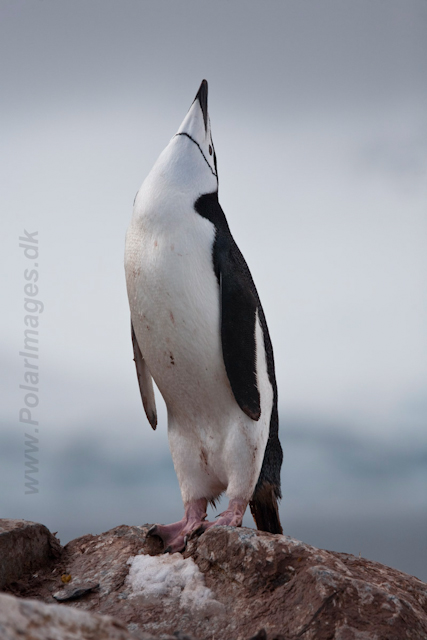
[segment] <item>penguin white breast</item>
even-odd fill
[[[161,196],[154,185],[146,185],[137,200],[137,210],[127,234],[126,249],[126,270],[130,304],[135,333],[144,358],[151,373],[164,398],[170,413],[188,422],[211,421],[215,414],[224,421],[224,408],[235,402],[223,363],[220,330],[219,288],[213,267],[212,251],[215,235],[214,225],[195,212],[192,199],[186,194],[166,190]],[[154,198],[153,190],[158,194]]]

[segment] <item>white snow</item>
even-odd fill
[[[191,557],[184,559],[181,554],[175,553],[158,556],[139,555],[129,558],[130,569],[127,579],[127,584],[131,589],[131,598],[138,598],[142,606],[150,606],[160,603],[164,608],[170,605],[177,606],[204,617],[221,614],[224,610],[224,605],[216,600],[212,591],[205,586],[204,577]]]

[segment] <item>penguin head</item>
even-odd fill
[[[217,178],[217,167],[216,156],[212,138],[209,114],[208,113],[208,82],[204,79],[188,112],[177,132],[175,137],[182,136],[187,137],[198,149],[201,155],[198,159],[200,162],[200,168],[205,170],[207,169]]]
[[[150,210],[155,201],[157,209],[160,201],[174,204],[175,211],[178,201],[190,201],[194,203],[201,195],[218,192],[218,182],[216,158],[212,137],[207,103],[208,93],[208,86],[207,81],[203,80],[192,104],[177,132],[160,155],[138,192],[134,202],[134,211],[137,216],[146,210]]]
[[[218,188],[218,182],[215,151],[212,140],[210,123],[207,104],[208,88],[207,81],[203,80],[192,104],[177,132],[173,137],[156,162],[146,181],[146,187],[155,182],[166,198],[173,193],[175,198],[180,195],[188,197],[194,201],[202,194],[216,192]]]

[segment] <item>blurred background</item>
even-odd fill
[[[281,515],[285,533],[317,546],[374,559],[427,580],[427,4],[426,0],[288,0],[278,1],[132,0],[0,0],[1,130],[1,354],[0,517],[35,519],[57,532],[62,543],[86,533],[98,533],[123,523],[172,522],[183,515],[180,495],[168,448],[164,403],[158,396],[159,426],[154,434],[144,415],[134,370],[123,262],[124,238],[137,189],[185,116],[203,77],[209,81],[209,108],[218,162],[221,201],[233,234],[252,271],[266,313],[275,352],[284,461]],[[40,316],[38,406],[31,410],[38,427],[18,422],[24,402],[24,300],[24,271],[32,265],[18,244],[24,230],[38,233],[38,298],[45,306]],[[25,432],[35,439],[33,476],[37,493],[25,493]],[[244,523],[254,526],[249,513]]]

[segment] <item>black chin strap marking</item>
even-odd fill
[[[205,161],[213,175],[218,179],[217,175],[213,170],[210,164],[204,154],[200,146],[196,140],[190,135],[187,133],[183,132],[181,133],[176,133],[174,137],[182,135],[188,137],[199,149]]]

